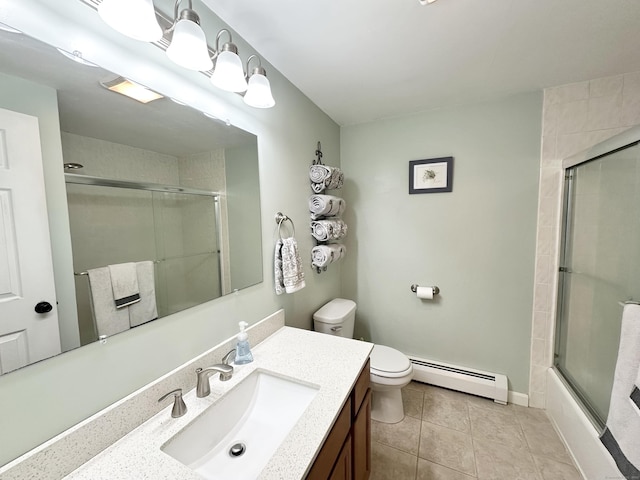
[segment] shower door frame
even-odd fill
[[[562,319],[564,304],[564,294],[565,274],[570,273],[565,266],[570,246],[567,240],[571,234],[571,221],[573,213],[572,199],[574,186],[574,177],[572,168],[594,161],[640,144],[640,126],[632,128],[598,144],[593,147],[563,160],[562,167],[564,181],[561,194],[562,202],[562,208],[560,224],[560,238],[558,266],[557,290],[554,333],[553,368],[557,373],[559,377],[566,385],[568,390],[580,406],[595,428],[601,433],[605,425],[600,417],[591,406],[589,401],[568,373],[558,363],[560,344],[562,338],[561,331],[563,327]]]

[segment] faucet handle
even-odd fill
[[[177,418],[183,416],[187,411],[187,407],[182,397],[182,389],[178,388],[166,394],[159,399],[157,403],[160,403],[171,395],[174,395],[174,403],[171,414],[172,418]]]

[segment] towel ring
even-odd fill
[[[292,236],[295,236],[295,226],[293,222],[289,217],[285,215],[280,212],[278,212],[275,216],[275,220],[278,226],[278,234],[281,240],[282,239],[283,239],[281,231],[282,225],[285,221],[289,221],[291,224],[293,232],[292,231]]]

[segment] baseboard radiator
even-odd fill
[[[499,404],[507,404],[508,396],[508,381],[505,375],[481,371],[428,360],[408,356],[414,369],[414,380],[425,383],[492,399]]]

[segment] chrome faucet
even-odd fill
[[[235,356],[236,349],[235,348],[231,350],[223,357],[222,362],[222,363],[226,365],[230,365],[233,360],[234,360]]]
[[[228,381],[233,376],[233,367],[225,364],[216,364],[205,369],[200,368],[196,369],[197,379],[197,397],[201,398],[210,395],[210,389],[209,376],[210,376],[216,373],[220,373],[220,381]]]

